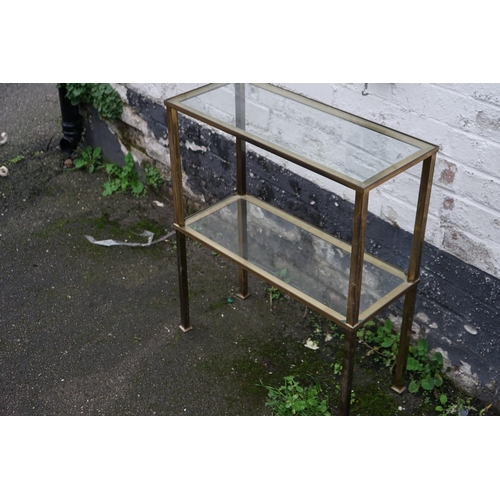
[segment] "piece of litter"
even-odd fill
[[[0,145],[2,145],[6,144],[8,140],[8,136],[6,132],[2,132],[0,135]]]
[[[319,349],[319,347],[316,342],[312,341],[309,337],[304,345],[304,346],[313,350],[315,350]]]
[[[154,233],[146,230],[138,236],[146,237],[148,239],[147,243],[137,243],[123,242],[109,239],[97,241],[91,236],[87,235],[84,236],[88,239],[88,241],[94,244],[108,247],[113,246],[121,246],[144,247],[149,246],[158,243],[167,239],[176,233],[174,231],[153,241]]]
[[[333,336],[329,333],[328,332],[325,336],[325,342],[327,342],[333,339]]]
[[[464,328],[469,334],[473,335],[477,335],[478,332],[477,331],[473,326],[469,325],[464,325]]]
[[[160,207],[164,207],[164,204],[158,201],[155,200],[151,203],[155,206]]]
[[[9,173],[9,172],[7,168],[8,167],[2,166],[0,168],[0,176],[5,177],[7,177]]]

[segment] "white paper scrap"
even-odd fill
[[[316,342],[312,341],[309,337],[304,345],[304,346],[313,350],[319,349],[319,347]]]
[[[161,237],[154,241],[153,240],[155,234],[151,232],[146,230],[138,236],[148,237],[146,238],[148,239],[147,243],[127,242],[123,242],[110,239],[96,241],[92,236],[86,235],[85,236],[88,240],[90,242],[94,244],[108,247],[113,246],[123,246],[142,247],[146,247],[158,243],[167,239],[173,235],[175,231]]]

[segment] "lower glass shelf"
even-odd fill
[[[339,324],[345,324],[347,311],[351,249],[350,245],[333,237],[289,214],[251,196],[240,196],[234,195],[211,207],[187,218],[184,227],[176,227],[188,236],[207,246]],[[358,324],[367,320],[417,283],[409,283],[404,272],[365,252],[363,269],[360,313]]]

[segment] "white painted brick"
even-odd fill
[[[443,249],[458,257],[458,258],[495,276],[500,274],[500,268],[497,257],[500,253],[500,245],[496,242],[484,242],[473,234],[450,225],[444,233],[442,245]]]
[[[438,83],[437,86],[443,87],[473,98],[495,106],[500,106],[500,83]]]
[[[246,128],[250,133],[254,133],[257,135],[261,135],[264,131],[268,130],[271,114],[270,109],[259,104],[254,102],[251,102],[246,104],[245,115],[247,117],[246,124]]]
[[[125,84],[113,83],[109,84],[117,91],[122,99],[126,104],[127,101],[126,95],[127,93],[127,88]]]
[[[135,83],[131,83],[127,85],[133,89],[145,95],[154,100],[160,100],[162,97],[162,84],[154,83],[141,83],[139,84]]]
[[[169,154],[169,150],[167,146],[163,145],[153,137],[147,137],[145,143],[145,148],[148,155],[152,158],[166,165],[170,165],[169,161],[170,159]]]
[[[124,105],[121,120],[125,123],[139,130],[141,133],[146,134],[148,133],[148,128],[147,124],[143,118],[136,114],[133,108],[127,105]]]
[[[370,194],[370,198],[379,197],[383,198],[385,195],[389,194],[395,198],[398,198],[406,202],[406,204],[411,206],[416,207],[418,198],[420,179],[413,175],[409,175],[409,171],[404,173],[391,179],[382,185],[374,189]],[[420,177],[421,169],[421,164],[414,166],[411,170]]]
[[[473,200],[480,204],[492,209],[498,212],[500,208],[500,179],[487,176],[471,169],[465,168],[460,168],[457,172],[456,180],[457,192],[466,199]]]
[[[476,101],[467,97],[440,87],[423,84],[406,84],[404,85],[395,85],[392,100],[393,103],[399,105],[403,108],[416,113],[426,118],[431,118],[449,125],[455,127],[460,124],[460,116],[470,119],[479,105]]]
[[[234,125],[235,123],[235,101],[234,90],[222,87],[209,94],[206,98],[195,97],[189,100],[190,107],[229,124]]]
[[[444,198],[440,215],[443,225],[451,225],[452,229],[464,231],[474,236],[484,242],[500,242],[500,213],[484,209],[480,205],[472,204],[465,199],[451,196]]]
[[[148,83],[129,83],[127,86],[159,102],[199,87],[206,84],[200,83],[158,83],[154,84]]]
[[[474,166],[467,162],[467,166],[473,166],[484,173],[489,174],[493,176],[500,176],[500,144],[489,142],[484,142],[478,152],[478,156],[477,161]]]
[[[287,90],[290,90],[294,92],[329,105],[332,105],[333,101],[333,97],[334,91],[331,85],[326,83],[305,83],[293,84],[281,83],[276,85],[281,87]]]
[[[445,157],[445,155],[439,155],[436,160],[434,178],[434,186],[440,186],[450,191],[455,192],[455,180],[457,172],[459,168],[463,168],[463,165],[453,161],[453,159]]]

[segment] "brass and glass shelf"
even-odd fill
[[[435,159],[439,147],[269,84],[211,84],[165,101],[169,134],[181,305],[181,330],[191,329],[187,275],[186,236],[196,240],[237,264],[239,271],[240,298],[248,297],[248,271],[343,327],[346,331],[340,409],[341,414],[349,413],[356,331],[367,321],[400,297],[405,296],[400,347],[393,389],[403,391],[406,362],[414,310]],[[355,190],[352,240],[349,244],[247,193],[246,170],[246,143],[250,143],[319,175]],[[236,138],[236,193],[218,203],[189,217],[184,216],[181,158],[178,122],[178,111]],[[414,230],[408,270],[401,270],[364,251],[369,195],[371,190],[420,162],[422,167]]]

